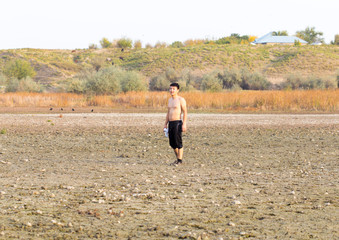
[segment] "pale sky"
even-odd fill
[[[89,44],[94,43],[100,47],[99,41],[104,37],[110,40],[126,37],[135,40],[141,40],[143,46],[148,43],[153,44],[159,41],[169,43],[176,41],[184,41],[188,39],[217,39],[235,33],[242,35],[253,35],[259,37],[271,31],[278,31],[287,30],[290,35],[294,35],[297,30],[304,30],[308,25],[324,33],[325,42],[330,43],[334,38],[335,34],[339,34],[339,20],[338,16],[339,0],[204,0],[68,0],[0,0],[0,49],[27,48],[58,49],[65,49],[88,48]]]

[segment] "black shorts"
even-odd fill
[[[180,120],[176,120],[178,121],[169,121],[169,125],[168,129],[169,139],[170,146],[174,149],[179,148],[177,149],[181,149],[183,147],[182,142],[182,121]]]

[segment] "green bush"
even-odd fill
[[[7,80],[6,76],[2,73],[0,71],[0,86],[5,86],[7,84]]]
[[[238,70],[234,69],[226,69],[222,72],[218,73],[218,77],[222,82],[222,87],[225,89],[230,89],[236,86],[240,86],[242,80],[241,79],[241,74]]]
[[[124,92],[133,91],[144,91],[147,89],[146,84],[140,74],[134,71],[124,72],[121,82],[122,91]]]
[[[196,78],[191,72],[190,69],[183,69],[180,76],[178,80],[178,82],[180,86],[180,91],[191,91],[195,90],[197,85]]]
[[[179,41],[174,41],[176,42],[173,42],[170,46],[174,48],[179,48],[184,47],[184,44],[183,43]]]
[[[67,87],[67,92],[75,93],[80,94],[85,92],[86,84],[86,82],[82,79],[76,78],[72,78]]]
[[[154,77],[150,80],[149,87],[150,90],[153,91],[167,91],[171,82],[167,79],[165,74],[161,74],[161,75]]]
[[[134,49],[141,49],[142,47],[142,42],[140,40],[136,40],[134,43]]]
[[[285,81],[281,83],[281,88],[286,89],[324,89],[335,88],[336,84],[335,79],[327,78],[323,79],[319,77],[311,76],[307,77],[303,77],[299,75],[289,75]]]
[[[202,80],[201,87],[203,91],[214,92],[218,92],[222,91],[223,85],[222,80],[218,77],[218,73],[214,72],[212,72],[204,75]]]
[[[102,38],[102,40],[100,40],[100,44],[102,48],[109,48],[113,45],[112,44],[107,38]]]
[[[36,74],[35,70],[34,69],[29,62],[24,60],[18,59],[16,59],[16,60],[8,62],[5,66],[4,73],[7,77],[12,78],[17,78],[18,80],[22,79],[26,77],[30,77],[33,78]]]
[[[97,44],[90,44],[89,47],[89,49],[98,49],[98,48]]]
[[[266,78],[265,76],[259,73],[251,73],[246,69],[242,69],[241,72],[241,82],[240,87],[244,90],[267,90],[270,88],[271,84]]]
[[[127,38],[122,38],[118,40],[117,43],[117,47],[122,48],[132,48],[132,40]]]
[[[303,84],[304,79],[299,75],[289,74],[291,75],[288,75],[285,81],[280,84],[282,89],[301,89]]]
[[[165,72],[165,75],[166,77],[171,83],[176,82],[178,81],[179,77],[179,75],[177,71],[176,71],[172,68],[167,68]]]
[[[19,86],[19,80],[16,78],[10,78],[7,83],[6,90],[4,91],[9,92],[16,92],[18,90]]]
[[[127,71],[117,67],[112,66],[105,68],[103,68],[97,71],[86,69],[82,71],[71,79],[67,81],[66,88],[68,92],[78,93],[95,94],[101,95],[110,94],[116,94],[122,91],[126,92],[129,91],[143,91],[147,89],[146,84],[142,75],[134,71]]]
[[[302,87],[305,89],[327,89],[336,88],[336,83],[334,79],[328,78],[323,78],[311,76],[312,77],[308,77],[304,83],[306,85]]]
[[[20,80],[19,81],[18,87],[17,91],[22,92],[40,92],[42,91],[42,87],[39,83],[35,82],[32,78],[28,77],[25,78]]]
[[[123,75],[123,71],[121,69],[114,67],[110,67],[108,68],[100,69],[97,73],[93,74],[90,78],[87,79],[86,84],[86,91],[87,93],[103,95],[108,94],[115,94],[121,92],[121,87],[120,83],[122,79]]]

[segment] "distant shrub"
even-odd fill
[[[78,93],[102,95],[112,94],[116,94],[122,91],[126,92],[131,91],[143,91],[147,89],[146,84],[144,78],[140,73],[133,71],[127,71],[118,67],[111,66],[106,68],[102,68],[97,71],[87,69],[82,71],[71,79],[68,80],[66,88],[67,92]]]
[[[138,73],[134,71],[125,71],[122,77],[121,83],[121,87],[123,92],[134,91],[144,91],[147,89],[145,81],[144,81],[142,76]]]
[[[271,84],[266,78],[265,76],[259,73],[251,73],[246,69],[242,69],[241,72],[241,80],[240,87],[244,90],[267,90],[270,88]]]
[[[189,69],[184,69],[180,72],[178,72],[172,68],[167,68],[165,72],[159,74],[159,75],[152,78],[149,84],[149,89],[152,91],[167,91],[169,88],[170,83],[177,82],[179,83],[180,87],[180,91],[191,91],[197,88],[196,87],[195,77],[191,72]]]
[[[222,88],[226,89],[230,89],[236,86],[240,86],[242,80],[241,78],[241,74],[238,70],[234,69],[225,69],[223,72],[219,72],[218,74],[218,78],[221,80],[222,84]]]
[[[67,87],[67,92],[75,93],[80,94],[85,92],[86,86],[86,82],[82,79],[76,78],[72,78]]]
[[[225,37],[221,38],[215,41],[216,44],[230,44],[231,43],[231,39],[228,37]]]
[[[28,77],[26,77],[20,80],[19,81],[18,87],[17,91],[22,92],[40,92],[42,91],[42,87],[39,83],[35,82],[32,78]]]
[[[149,87],[150,90],[153,91],[167,91],[169,89],[170,81],[167,79],[165,74],[161,74],[161,75],[154,77],[150,80]]]
[[[172,43],[171,46],[171,47],[175,48],[179,48],[184,47],[184,44],[183,43],[179,41],[176,41]]]
[[[146,49],[149,49],[154,47],[149,43],[148,42],[145,46]]]
[[[100,44],[102,48],[109,48],[113,45],[112,44],[107,38],[102,38],[102,40],[100,40]]]
[[[141,49],[142,47],[142,42],[140,40],[136,40],[134,43],[134,48],[137,49]]]
[[[0,86],[5,86],[7,83],[7,79],[5,75],[1,72],[0,73]]]
[[[294,42],[294,46],[301,46],[302,45],[300,41],[299,40],[295,40]]]
[[[222,80],[218,77],[218,73],[217,72],[213,72],[211,73],[205,74],[202,79],[201,87],[203,91],[214,92],[218,92],[222,91],[223,85]]]
[[[178,82],[179,76],[179,74],[172,68],[167,68],[166,71],[157,76],[152,78],[149,84],[149,89],[153,91],[163,91],[168,90],[170,83],[174,82]]]
[[[154,47],[157,48],[166,48],[167,47],[167,43],[163,42],[157,42]]]
[[[303,78],[302,76],[297,74],[298,75],[291,74],[289,75],[288,75],[285,81],[280,84],[283,89],[301,89],[303,84],[304,79]]]
[[[86,93],[97,94],[103,94],[101,95],[110,94],[115,94],[121,92],[121,87],[120,83],[122,79],[123,75],[123,71],[121,69],[114,67],[110,67],[108,68],[100,69],[97,73],[93,74],[90,78],[87,79],[86,84]]]
[[[332,44],[337,45],[339,45],[339,34],[336,34],[333,42],[332,43]]]
[[[35,70],[34,69],[29,62],[24,60],[18,59],[16,59],[16,60],[8,62],[5,66],[4,73],[7,77],[12,78],[17,78],[18,80],[22,79],[26,77],[31,77],[33,78],[36,74]]]
[[[198,39],[193,39],[195,40],[191,39],[189,39],[185,41],[184,44],[186,46],[202,45],[206,42],[206,40]]]
[[[172,68],[167,68],[165,72],[165,75],[166,77],[171,83],[176,82],[178,81],[179,77],[179,75],[177,71]]]
[[[96,71],[98,71],[102,68],[108,65],[108,64],[105,57],[101,57],[100,56],[92,58],[92,60],[90,64],[91,64]]]
[[[336,83],[334,79],[328,78],[323,78],[312,76],[310,77],[308,77],[304,83],[305,84],[303,88],[304,89],[327,89],[336,88]]]
[[[19,80],[16,78],[10,78],[7,83],[6,90],[4,91],[9,92],[16,92],[18,90],[19,84]]]
[[[334,79],[328,78],[323,79],[319,77],[311,76],[310,76],[306,78],[299,75],[289,75],[285,81],[281,83],[281,88],[286,89],[294,89],[292,90],[299,89],[322,89],[335,88],[336,84]]]
[[[183,69],[181,72],[179,79],[178,77],[178,82],[180,86],[180,91],[192,91],[196,89],[196,77],[191,73],[190,69]]]
[[[227,37],[223,37],[215,41],[216,44],[248,44],[249,42],[249,36],[247,35],[240,36],[239,34],[235,33],[234,33]]]
[[[116,43],[118,48],[132,48],[132,40],[128,38],[122,38],[118,40],[117,41]]]
[[[89,49],[98,49],[98,48],[97,44],[90,44],[89,47]]]

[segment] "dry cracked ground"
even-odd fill
[[[183,136],[185,150],[184,163],[176,167],[168,165],[176,159],[162,131],[165,115],[161,114],[68,114],[0,114],[0,239],[225,239],[339,239],[338,203],[339,183],[338,169],[339,151],[339,115],[243,115],[221,114],[189,114],[188,133]]]

